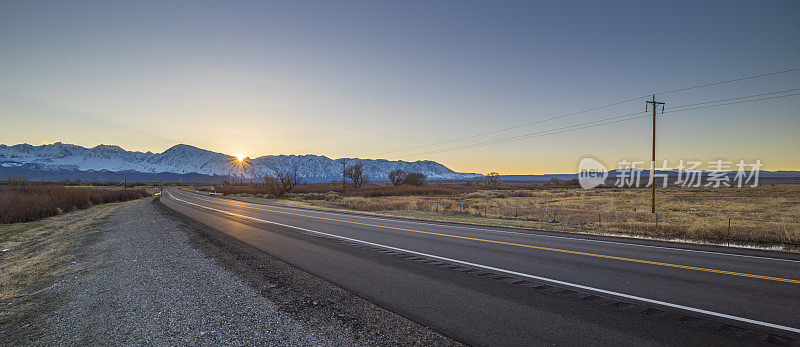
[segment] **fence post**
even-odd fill
[[[660,228],[659,227],[658,213],[655,214],[655,219],[656,229]]]
[[[602,227],[601,214],[598,214],[598,227],[602,228],[600,227]]]
[[[549,208],[550,207],[546,206],[546,219],[548,231],[550,230],[550,221],[549,212]]]
[[[786,227],[784,225],[782,228],[783,232],[782,234],[783,238],[782,238],[784,246],[782,247],[785,249],[786,249],[789,242],[789,238]]]
[[[731,240],[732,242],[731,227],[731,217],[729,217],[728,220],[727,237],[728,240],[727,245],[730,246]]]

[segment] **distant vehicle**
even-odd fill
[[[221,196],[224,194],[215,192],[209,192],[196,190],[195,193],[200,194],[211,196]]]

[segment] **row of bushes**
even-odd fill
[[[530,190],[550,189],[556,187],[567,187],[578,186],[571,181],[560,181],[556,183],[551,182],[541,185],[486,185],[464,184],[430,184],[421,186],[405,185],[385,185],[371,184],[356,188],[349,186],[345,189],[344,196],[376,197],[387,196],[458,196],[478,192],[480,196],[474,197],[484,197],[482,191],[499,191],[506,192],[504,196],[520,197],[532,194]],[[215,185],[215,191],[227,195],[240,194],[259,195],[268,195],[267,190],[264,183],[236,183],[238,184]],[[317,193],[324,194],[333,191],[341,194],[342,189],[340,185],[328,183],[307,183],[297,185],[290,192],[300,194]]]
[[[330,201],[338,199],[341,196],[338,192],[330,191],[326,193],[313,192],[309,193],[297,193],[289,194],[285,197],[290,198],[297,198],[305,200],[323,200]]]
[[[395,189],[391,188],[375,189],[371,190],[367,188],[359,192],[358,197],[406,196],[442,196],[459,197],[459,195],[449,194],[437,194],[437,192],[453,193],[449,190],[433,187],[418,189],[411,187],[411,189]],[[516,190],[483,190],[475,192],[465,193],[460,195],[460,199],[487,199],[517,197],[531,197],[535,195],[537,190],[529,190],[518,189]],[[340,192],[330,190],[326,192],[289,193],[284,196],[290,199],[333,201],[341,197]],[[269,198],[269,195],[262,192],[252,193],[239,193],[240,195],[263,198]],[[229,192],[232,190],[223,190]]]
[[[138,199],[149,195],[145,190],[137,189],[100,189],[65,187],[58,185],[27,185],[25,186],[0,186],[0,223],[9,223],[26,222],[80,209],[84,209],[94,205]]]

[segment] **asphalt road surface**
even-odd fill
[[[249,203],[167,188],[160,200],[171,208],[399,314],[464,343],[475,345],[591,344],[680,344],[714,343],[737,344],[768,343],[798,345],[800,333],[800,256],[784,253],[602,237],[424,222]]]

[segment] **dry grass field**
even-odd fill
[[[800,243],[800,186],[783,185],[752,188],[683,188],[679,187],[659,189],[657,193],[657,214],[651,214],[649,189],[620,188],[607,188],[588,190],[568,188],[478,190],[470,193],[443,195],[377,196],[343,196],[333,191],[326,193],[292,193],[280,202],[290,205],[365,212],[430,220],[559,231],[630,235],[666,239],[688,239],[722,243],[755,244],[765,246],[782,246],[795,250]]]
[[[145,189],[124,189],[120,187],[67,187],[56,184],[27,184],[29,185],[0,186],[0,223],[11,223],[26,222],[80,209],[84,209],[94,205],[138,199],[150,195]]]

